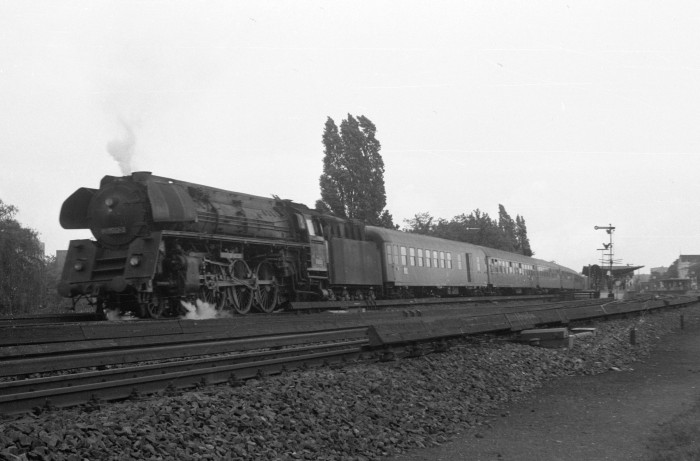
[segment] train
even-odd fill
[[[95,239],[70,240],[58,288],[59,294],[76,302],[84,298],[99,311],[128,312],[143,318],[158,318],[182,315],[183,303],[199,299],[220,310],[243,315],[253,311],[270,313],[300,301],[440,296],[466,296],[545,293],[585,289],[585,277],[558,264],[495,249],[369,225],[354,219],[341,218],[280,197],[262,197],[156,176],[149,172],[136,172],[126,176],[104,176],[98,189],[80,187],[62,203],[59,220],[64,229],[89,229]]]

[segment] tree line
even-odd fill
[[[56,306],[61,301],[56,292],[58,273],[54,256],[47,257],[44,253],[44,248],[35,230],[22,226],[16,219],[17,208],[10,204],[6,204],[0,198],[0,315],[22,315],[40,309]]]
[[[390,212],[386,208],[386,194],[384,180],[384,163],[380,153],[381,145],[376,136],[376,126],[365,116],[355,117],[349,114],[338,127],[332,118],[327,118],[322,138],[324,150],[323,172],[320,178],[321,199],[316,202],[316,209],[322,212],[330,212],[340,217],[360,220],[372,225],[398,229]],[[427,212],[418,213],[412,219],[404,220],[404,231],[481,245],[530,256],[534,255],[528,239],[525,218],[519,215],[513,220],[503,205],[499,203],[499,212],[497,220],[477,209],[468,214],[461,214],[449,220],[433,217]]]

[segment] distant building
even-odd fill
[[[668,268],[669,267],[657,267],[653,268],[650,268],[650,273],[652,274],[663,275],[667,272]]]
[[[678,261],[678,278],[690,278],[689,270],[691,266],[695,265],[700,264],[700,255],[680,255]],[[692,274],[693,278],[698,276],[699,274]]]
[[[640,291],[649,289],[651,277],[651,274],[637,274],[633,276],[631,284],[634,289]]]

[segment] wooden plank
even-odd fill
[[[591,335],[595,336],[597,331],[597,329],[592,327],[588,328],[584,327],[579,327],[575,328],[571,328],[570,331],[570,335],[580,336]]]
[[[565,338],[569,336],[568,328],[549,328],[547,329],[536,329],[524,330],[519,333],[519,339],[526,340],[532,338],[539,338],[540,340],[559,339]]]

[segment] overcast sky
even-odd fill
[[[593,226],[615,225],[615,257],[623,263],[653,267],[671,264],[681,254],[700,254],[700,3],[643,1],[500,2],[496,1],[234,1],[0,1],[0,199],[19,208],[18,221],[38,231],[49,255],[67,247],[69,239],[89,237],[89,232],[63,230],[57,222],[61,204],[77,187],[97,187],[103,175],[121,175],[120,166],[106,151],[133,136],[135,146],[129,168],[249,194],[287,198],[313,206],[318,197],[323,153],[321,138],[327,116],[339,123],[349,114],[364,115],[375,123],[386,170],[387,207],[398,224],[422,211],[447,219],[479,209],[497,218],[499,202],[512,215],[524,216],[535,255],[578,270],[598,260],[607,235]]]

